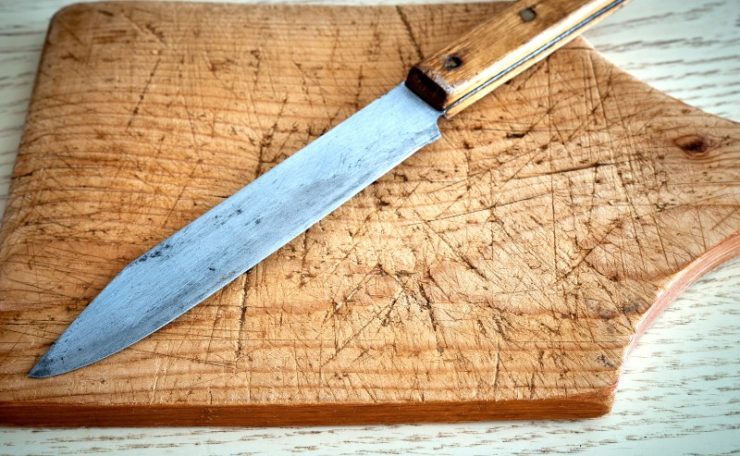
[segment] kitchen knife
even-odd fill
[[[541,60],[626,2],[622,0],[522,0],[513,3],[500,14],[477,27],[454,43],[428,57],[409,71],[406,81],[338,125],[126,266],[69,326],[27,375],[37,378],[50,377],[86,366],[122,350],[161,328],[211,295],[297,236],[419,149],[441,137],[437,124],[440,117],[450,118],[494,89]]]

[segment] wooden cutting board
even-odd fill
[[[43,53],[0,236],[0,423],[30,425],[257,425],[593,417],[609,411],[623,360],[638,336],[680,290],[704,272],[740,252],[740,126],[682,104],[631,78],[604,60],[584,41],[578,40],[451,121],[442,121],[443,139],[421,151],[219,293],[162,330],[118,355],[73,373],[45,380],[30,380],[24,375],[67,325],[125,264],[403,79],[412,64],[496,12],[501,4],[372,7],[251,6],[153,3],[102,3],[70,6],[54,16]]]

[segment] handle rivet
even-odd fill
[[[460,57],[456,55],[450,55],[446,56],[443,62],[443,66],[445,70],[452,70],[457,68],[461,66],[462,65],[462,61]]]
[[[536,18],[536,14],[534,10],[530,7],[523,9],[519,11],[519,16],[521,17],[522,21],[526,23],[532,21]]]

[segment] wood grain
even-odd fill
[[[51,34],[41,74],[55,75],[57,66],[80,69],[77,78],[39,80],[16,173],[13,195],[3,230],[3,280],[19,280],[4,283],[3,324],[36,324],[45,335],[2,331],[16,339],[3,370],[6,399],[39,403],[53,396],[53,406],[104,403],[140,407],[178,403],[209,410],[251,396],[249,404],[322,403],[412,403],[445,402],[463,407],[482,400],[482,412],[497,416],[508,401],[543,403],[554,397],[566,405],[596,394],[595,406],[607,404],[634,327],[672,276],[721,242],[737,229],[736,125],[700,113],[652,91],[604,62],[581,41],[477,106],[467,120],[444,124],[447,141],[424,151],[222,293],[153,338],[70,382],[30,383],[20,374],[90,298],[127,261],[204,209],[191,203],[215,202],[317,134],[314,125],[326,128],[403,77],[405,59],[414,52],[413,30],[427,30],[420,52],[496,8],[489,5],[402,9],[406,22],[394,8],[339,14],[333,9],[269,9],[249,15],[265,27],[259,57],[220,48],[218,38],[199,36],[184,55],[166,47],[167,39],[182,42],[187,19],[220,20],[210,33],[255,33],[241,23],[228,28],[229,8],[141,5],[133,11],[111,5],[112,16],[81,7],[67,11],[68,27]],[[352,62],[348,44],[325,31],[350,26],[354,35],[381,22],[391,24],[366,66]],[[316,43],[317,60],[307,73],[286,77],[295,42]],[[181,27],[163,31],[165,38],[138,32],[111,34],[110,19],[124,32],[154,16],[162,26],[175,14]],[[217,70],[201,56],[214,49],[238,69]],[[84,49],[88,39],[95,65],[61,57]],[[36,273],[66,288],[40,291]],[[104,62],[121,49],[133,49],[138,51],[124,61]],[[292,21],[327,25],[309,30],[280,25]],[[70,259],[89,252],[97,257],[82,266]],[[260,93],[266,98],[244,107],[241,98]],[[271,29],[310,36],[271,37]],[[49,188],[49,182],[64,182],[65,192]],[[209,157],[198,164],[192,150]],[[242,125],[251,118],[262,129]],[[228,127],[241,129],[232,138]]]
[[[500,12],[413,66],[406,79],[406,85],[424,100],[450,118],[543,59],[607,17],[626,3],[622,0],[521,0],[510,4]]]

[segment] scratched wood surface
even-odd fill
[[[637,330],[690,278],[738,251],[737,124],[707,115],[657,93],[606,63],[583,42],[576,43],[442,128],[446,139],[417,155],[228,288],[163,331],[110,360],[74,374],[42,382],[26,380],[22,374],[82,307],[127,261],[403,78],[408,65],[496,10],[496,5],[353,9],[131,4],[75,7],[58,16],[51,31],[14,176],[14,184],[2,232],[2,398],[9,421],[24,422],[31,405],[58,422],[70,407],[88,406],[77,422],[160,423],[273,423],[435,420],[496,417],[591,416],[608,411],[620,366]]]

